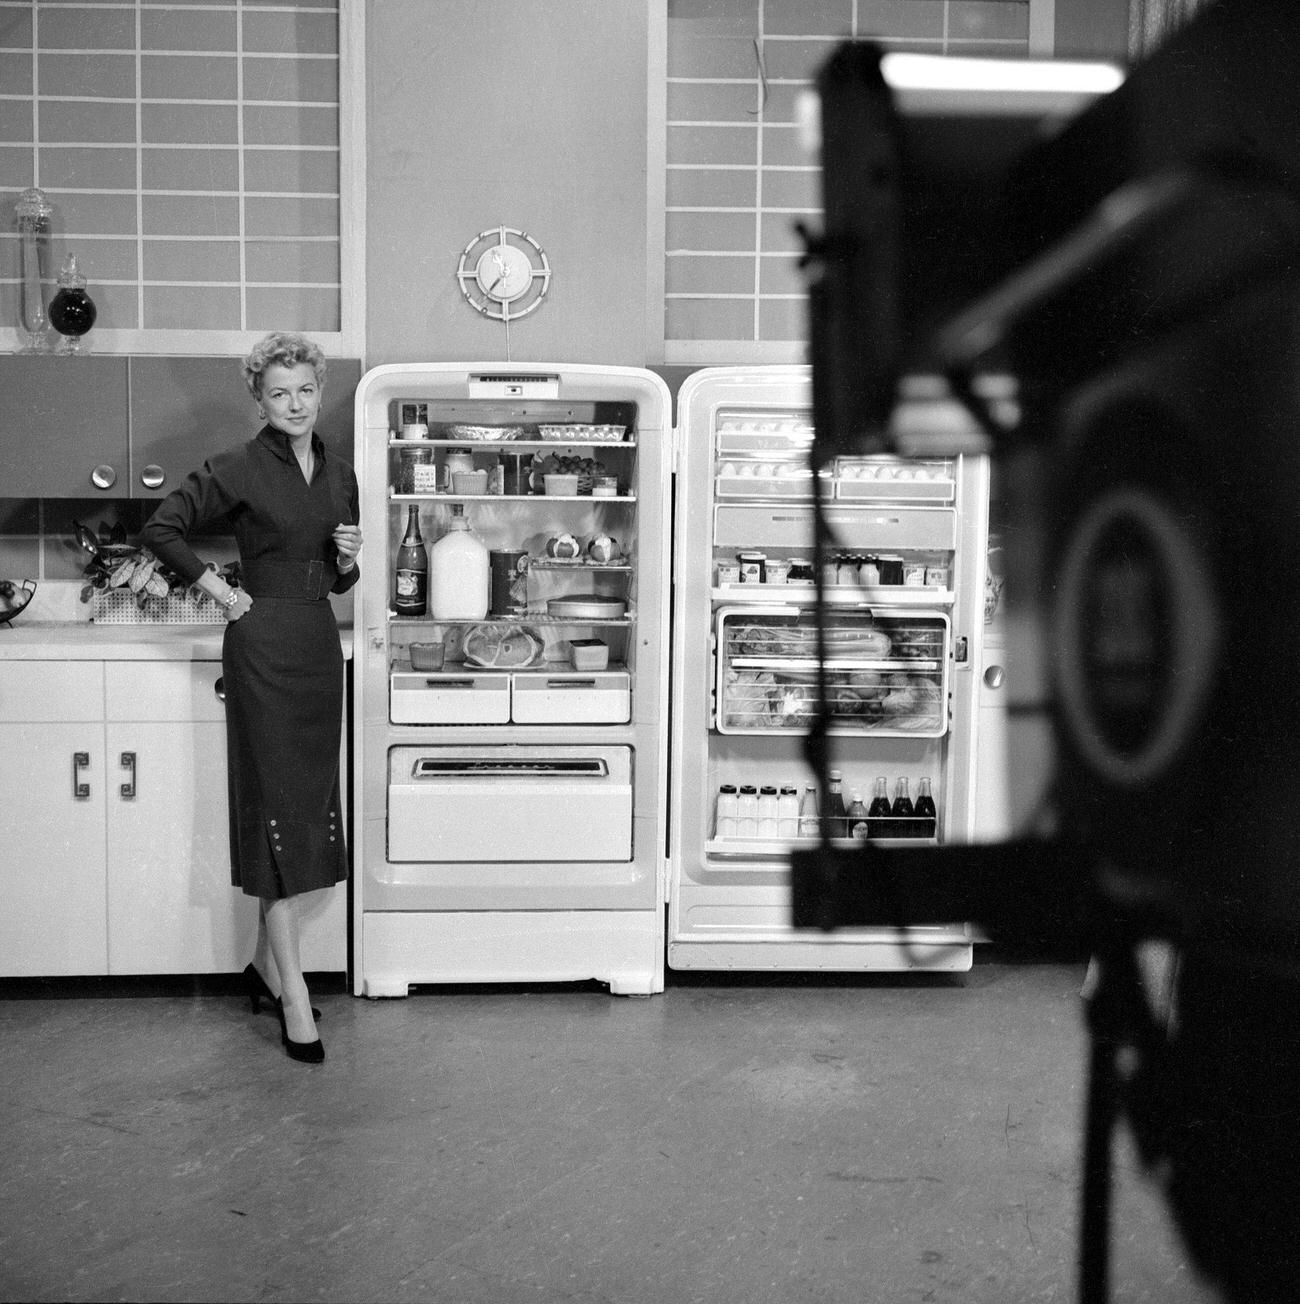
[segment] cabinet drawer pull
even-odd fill
[[[141,475],[141,483],[146,489],[153,490],[159,489],[165,481],[165,473],[162,467],[156,464],[148,464],[143,469]]]
[[[88,799],[90,795],[90,787],[88,783],[81,781],[81,769],[89,766],[89,752],[74,752],[73,763],[73,794],[75,799]]]
[[[128,751],[121,753],[121,766],[128,770],[130,776],[127,782],[120,785],[121,798],[129,800],[136,796],[136,753]]]
[[[112,489],[116,481],[117,474],[113,466],[106,464],[100,464],[94,468],[90,477],[92,485],[96,488],[102,490]]]

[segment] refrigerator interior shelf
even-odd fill
[[[578,626],[627,627],[634,623],[635,611],[621,617],[603,617],[579,616],[562,617],[550,615],[545,612],[532,610],[508,616],[487,615],[477,620],[438,618],[430,615],[416,616],[399,615],[390,609],[388,613],[389,622],[396,626],[420,626],[424,625],[463,626],[482,624],[516,625],[521,624],[551,627]]]
[[[811,477],[786,477],[718,476],[716,483],[716,491],[719,496],[739,498],[782,499],[812,499]]]
[[[549,495],[540,493],[524,494],[484,494],[476,495],[456,494],[443,491],[424,493],[404,493],[390,492],[390,500],[394,503],[415,503],[431,501],[460,502],[537,502],[543,500],[550,502],[575,502],[590,503],[594,501],[604,503],[613,502],[634,503],[637,496],[627,494],[594,498],[593,494],[577,495]]]
[[[897,586],[873,587],[837,586],[823,589],[825,605],[861,609],[882,606],[897,608],[951,606],[955,600],[955,592],[937,587]],[[802,605],[813,605],[816,599],[815,586],[810,583],[763,584],[745,583],[715,586],[711,595],[714,601],[733,601],[750,597],[757,601],[778,601]]]
[[[828,671],[867,670],[926,673],[936,673],[942,669],[942,663],[936,658],[894,658],[832,657],[826,663]],[[811,680],[815,678],[818,662],[815,657],[795,657],[776,655],[739,655],[729,657],[729,665],[736,669],[767,669],[790,676],[797,676]]]
[[[450,438],[406,439],[389,437],[388,446],[396,449],[437,448],[462,449],[469,447],[486,455],[494,451],[507,452],[544,451],[550,455],[568,448],[587,447],[614,448],[631,448],[636,446],[636,437],[631,437],[618,441],[590,439],[578,439],[562,442],[555,439],[523,438],[487,441]]]
[[[539,557],[529,561],[529,570],[582,571],[631,572],[632,564],[625,560],[603,562],[580,558],[567,559],[561,558]]]
[[[711,857],[758,859],[784,859],[792,850],[813,848],[819,845],[819,839],[811,837],[769,839],[713,838],[705,840],[705,853]],[[878,848],[911,848],[940,845],[938,837],[870,838],[867,844]],[[849,849],[865,845],[857,839],[845,838],[831,838],[831,847]]]

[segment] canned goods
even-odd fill
[[[772,559],[766,562],[765,570],[766,578],[765,582],[771,584],[785,584],[789,578],[790,566],[788,562],[780,559]]]
[[[738,561],[720,561],[717,567],[717,583],[721,586],[739,584],[741,575],[741,569]]]
[[[924,587],[926,580],[926,566],[922,563],[910,562],[903,565],[903,585],[909,587]]]
[[[942,589],[948,589],[950,585],[950,571],[948,565],[927,565],[925,573],[925,586],[930,587],[936,587]]]

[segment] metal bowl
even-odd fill
[[[34,580],[26,579],[20,582],[0,580],[0,624],[8,624],[27,607],[35,593],[37,585]]]

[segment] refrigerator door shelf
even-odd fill
[[[954,591],[936,587],[872,586],[837,585],[824,588],[824,601],[827,606],[873,610],[883,607],[931,608],[952,606],[955,600]],[[711,595],[713,601],[736,602],[750,600],[766,604],[775,602],[813,606],[816,600],[814,584],[763,584],[741,583],[715,586]]]

